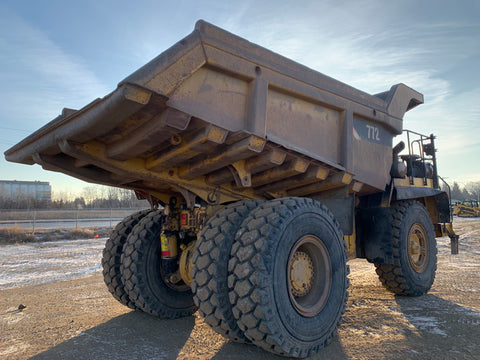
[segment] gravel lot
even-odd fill
[[[100,258],[105,239],[94,239],[0,246],[0,358],[15,359],[199,359],[283,359],[251,346],[229,342],[211,331],[197,315],[179,320],[163,320],[132,311],[116,302],[106,289],[101,275]],[[351,271],[350,297],[344,320],[333,343],[312,358],[317,359],[480,359],[480,219],[455,219],[454,228],[460,236],[460,255],[450,255],[448,238],[438,239],[439,251],[437,277],[430,294],[416,298],[396,297],[382,288],[371,264],[359,259],[350,261]],[[27,307],[19,311],[20,304]]]

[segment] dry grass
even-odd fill
[[[137,209],[85,209],[79,210],[63,209],[61,210],[37,210],[33,211],[19,210],[4,210],[0,211],[0,221],[27,221],[56,220],[106,219],[111,219],[110,223],[115,226],[117,222],[129,215],[139,210]],[[33,235],[31,229],[24,229],[16,225],[0,228],[0,245],[9,244],[18,244],[32,242],[54,241],[61,240],[87,239],[98,237],[108,237],[111,231],[109,227],[103,228],[97,228],[65,229],[48,230],[48,229],[35,230]]]
[[[36,241],[36,237],[34,235],[26,233],[24,229],[20,228],[17,224],[12,227],[8,228],[0,229],[0,244],[13,243],[18,243],[31,242]]]
[[[53,230],[44,230],[37,232],[34,234],[15,225],[16,226],[0,229],[0,245],[13,244],[18,244],[34,242],[56,241],[61,240],[89,239],[98,237],[102,238],[110,236],[111,228],[89,228],[66,230],[57,229]]]

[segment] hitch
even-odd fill
[[[450,242],[451,248],[451,254],[453,255],[457,255],[459,251],[459,235],[456,235],[453,229],[453,227],[451,223],[444,223],[443,226],[442,230],[443,234],[449,236],[451,243]]]

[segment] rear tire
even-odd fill
[[[194,302],[199,308],[199,313],[213,330],[231,340],[238,342],[249,342],[238,327],[232,312],[232,307],[229,301],[228,278],[228,263],[233,242],[238,229],[251,210],[257,207],[261,201],[247,200],[228,205],[218,212],[210,219],[202,230],[196,243],[193,258],[192,276],[194,280],[191,285],[194,295]]]
[[[238,232],[232,249],[229,272],[230,299],[238,326],[243,330],[246,337],[256,345],[270,352],[281,355],[301,358],[311,356],[330,343],[337,330],[338,325],[345,310],[349,286],[346,248],[339,225],[327,208],[314,200],[303,198],[286,198],[263,203],[246,218]]]
[[[382,284],[385,288],[398,295],[413,296],[419,296],[428,292],[434,281],[437,265],[437,252],[435,234],[432,222],[428,212],[422,204],[416,201],[401,201],[392,205],[391,209],[393,220],[392,224],[393,242],[393,251],[394,265],[380,264],[375,264],[377,273]]]
[[[117,301],[130,308],[136,309],[134,302],[131,301],[125,289],[122,281],[121,268],[121,257],[124,245],[128,236],[136,224],[152,210],[148,209],[132,214],[125,218],[115,227],[105,245],[103,252],[102,262],[104,281],[109,291]]]
[[[167,284],[164,279],[162,267],[160,233],[161,233],[164,217],[162,211],[156,211],[150,213],[139,222],[128,237],[123,250],[121,271],[124,284],[128,295],[138,309],[155,316],[172,319],[192,315],[196,308],[193,302],[191,289],[182,282],[177,285]]]

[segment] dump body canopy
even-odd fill
[[[199,20],[193,32],[121,82],[115,91],[77,111],[66,108],[60,116],[4,153],[7,160],[27,164],[39,164],[45,169],[62,172],[90,182],[134,189],[166,201],[170,196],[180,193],[194,203],[195,195],[211,203],[222,203],[245,198],[267,198],[285,196],[309,196],[341,187],[360,194],[382,191],[389,182],[392,159],[392,138],[402,132],[402,118],[406,111],[423,102],[423,95],[402,84],[394,85],[389,91],[373,96],[326,76],[205,22]]]

